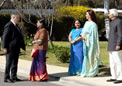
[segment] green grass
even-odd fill
[[[100,42],[100,49],[101,53],[100,51],[101,64],[108,65],[109,63],[109,61],[107,49],[107,42]],[[47,64],[50,64],[60,66],[68,67],[69,63],[62,63],[59,61],[57,59],[54,53],[48,52],[47,53]],[[30,60],[31,62],[32,58],[30,55],[32,47],[31,46],[27,46],[26,48],[26,52],[22,51],[22,52],[20,56],[21,59]],[[70,47],[70,43],[68,42],[59,41],[56,41],[52,43],[56,46],[60,46],[67,47],[69,48]]]
[[[107,42],[100,42],[100,52],[101,64],[103,64],[108,65],[109,63],[109,57],[107,49]]]

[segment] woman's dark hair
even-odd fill
[[[41,20],[37,20],[38,22],[43,23],[43,26],[41,27],[46,28],[46,24],[44,19],[39,19]]]
[[[77,20],[80,24],[80,27],[82,27],[82,21],[78,19],[77,19],[75,20],[74,20],[73,24],[73,28],[77,28],[75,27],[75,23]]]
[[[93,20],[96,24],[97,22],[96,16],[93,10],[87,10],[88,14],[91,16],[92,22]]]

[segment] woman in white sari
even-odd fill
[[[82,34],[81,32],[81,37],[79,37],[76,39],[77,41],[80,40],[84,40],[84,46],[83,44],[84,51],[83,49],[84,53],[84,58],[83,63],[81,76],[82,75],[86,77],[91,77],[96,76],[98,72],[98,68],[100,64],[100,56],[99,43],[98,32],[98,28],[96,22],[96,17],[94,11],[90,10],[89,9],[86,13],[86,19],[89,21],[86,21],[84,26],[83,29]]]

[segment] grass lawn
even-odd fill
[[[100,52],[101,64],[103,64],[108,65],[109,63],[109,55],[107,49],[107,42],[100,42]]]
[[[100,49],[101,53],[100,54],[101,60],[101,64],[108,65],[109,63],[109,61],[107,49],[107,42],[100,42]],[[54,53],[48,52],[47,53],[47,64],[50,64],[60,66],[68,67],[69,63],[62,63],[59,61],[57,59]],[[30,55],[32,47],[31,46],[27,46],[26,48],[26,52],[22,51],[21,55],[20,56],[21,59],[30,60],[32,60],[32,57]],[[70,43],[68,42],[58,41],[56,41],[52,43],[56,46],[70,47]]]

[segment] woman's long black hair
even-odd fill
[[[96,24],[97,22],[96,16],[93,10],[87,10],[87,11],[91,17],[92,21],[94,21]]]

